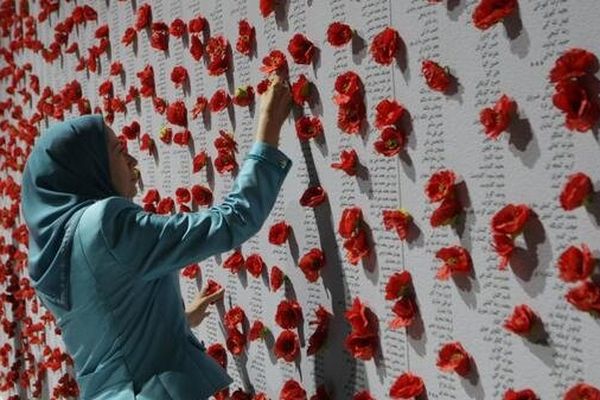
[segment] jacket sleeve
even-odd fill
[[[290,169],[293,162],[277,148],[257,140],[248,153],[231,190],[222,203],[202,211],[169,215],[161,215],[144,211],[142,207],[120,197],[111,197],[102,213],[100,232],[110,253],[123,268],[132,269],[134,275],[144,280],[152,280],[192,263],[199,262],[213,255],[228,251],[240,245],[258,232],[272,209],[284,180]]]

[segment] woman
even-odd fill
[[[232,190],[221,204],[205,211],[168,215],[148,213],[130,200],[136,195],[137,161],[126,152],[113,132],[98,115],[87,115],[54,125],[38,138],[23,172],[22,193],[23,214],[30,233],[29,275],[40,299],[55,317],[68,353],[72,356],[82,399],[205,399],[229,385],[233,381],[222,368],[204,352],[205,348],[191,332],[189,325],[201,322],[208,305],[222,297],[222,292],[198,300],[186,317],[179,289],[178,272],[185,266],[237,247],[259,231],[270,211],[291,165],[291,160],[277,148],[281,126],[289,113],[291,105],[288,83],[273,75],[270,88],[263,94],[256,140],[240,170]]]

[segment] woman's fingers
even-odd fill
[[[223,288],[221,288],[221,289],[209,295],[205,296],[203,296],[203,300],[211,303],[223,298],[225,289]]]

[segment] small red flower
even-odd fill
[[[211,345],[206,349],[206,353],[221,365],[221,367],[226,368],[227,362],[227,354],[225,349],[220,343],[216,343]]]
[[[366,390],[365,390],[355,394],[352,399],[353,400],[377,400],[373,397],[372,397],[370,393]]]
[[[273,13],[275,5],[275,0],[259,0],[259,7],[261,14],[264,18],[268,17],[271,13]]]
[[[512,13],[517,9],[518,5],[517,0],[482,0],[477,6],[474,11],[472,17],[473,22],[476,27],[481,30],[486,30]]]
[[[136,74],[140,81],[140,86],[141,86],[139,91],[142,97],[153,97],[155,94],[155,85],[154,78],[153,69],[151,65],[146,65],[144,69]]]
[[[172,69],[171,76],[170,75],[171,80],[175,85],[175,87],[179,87],[183,86],[188,79],[188,73],[186,68],[182,66],[177,66]]]
[[[409,296],[405,296],[396,301],[392,309],[393,314],[394,312],[394,317],[388,324],[389,328],[394,329],[410,326],[413,322],[417,314],[417,307],[413,297]]]
[[[201,15],[198,15],[198,16],[192,19],[188,22],[188,31],[191,33],[198,34],[203,33],[206,28],[208,24],[206,19]]]
[[[502,234],[493,234],[493,238],[492,245],[495,251],[500,258],[500,262],[498,266],[499,269],[502,270],[506,269],[510,259],[511,255],[515,248],[514,242],[511,236]]]
[[[167,114],[167,119],[170,123],[184,127],[188,126],[187,125],[187,110],[184,102],[180,100],[181,101],[176,101],[168,105],[166,112]]]
[[[364,360],[368,360],[372,359],[377,351],[378,343],[377,335],[373,333],[362,334],[355,332],[351,332],[346,338],[344,344],[347,349],[353,357]]]
[[[513,237],[513,238],[522,232],[531,212],[530,208],[526,205],[522,204],[508,204],[494,215],[491,221],[491,226],[494,233],[509,235]]]
[[[586,50],[578,48],[573,48],[564,52],[556,61],[554,66],[550,72],[549,76],[550,82],[557,83],[563,80],[577,78],[594,73],[598,66],[598,58],[593,54]]]
[[[340,153],[340,162],[331,163],[331,167],[335,169],[339,169],[343,171],[350,176],[355,176],[357,172],[358,158],[356,151],[353,149],[348,150],[342,150]]]
[[[592,281],[583,281],[577,286],[569,290],[565,297],[567,301],[579,310],[582,311],[600,313],[600,286]]]
[[[257,84],[257,93],[260,95],[267,91],[268,87],[269,88],[271,82],[268,78],[261,81]]]
[[[283,329],[292,329],[297,328],[301,324],[302,320],[302,310],[300,305],[297,301],[293,300],[282,300],[279,304],[276,311],[275,318],[276,323]]]
[[[255,28],[245,19],[239,20],[238,29],[238,38],[236,44],[236,48],[238,52],[247,56],[251,55],[253,45],[255,40]]]
[[[122,43],[126,46],[130,45],[137,37],[137,33],[135,29],[131,27],[128,27],[124,32],[122,37],[121,38],[121,43]]]
[[[205,110],[207,105],[208,105],[208,100],[203,96],[199,96],[201,97],[197,97],[196,104],[195,104],[193,109],[192,110],[192,119],[196,119],[198,116],[202,115]]]
[[[398,209],[394,210],[382,210],[383,220],[384,226],[386,230],[395,230],[400,240],[406,240],[408,236],[410,225],[412,221],[412,217],[406,210],[402,209]]]
[[[436,277],[441,280],[447,280],[452,275],[459,273],[463,273],[463,274],[471,272],[472,268],[472,262],[470,254],[464,247],[458,246],[451,246],[442,248],[436,252],[436,257],[444,262],[438,270]]]
[[[561,206],[566,212],[577,208],[589,202],[593,193],[593,186],[590,178],[584,173],[579,172],[569,176],[567,181],[560,195],[560,202]]]
[[[564,400],[600,400],[600,390],[588,384],[582,382],[573,386],[565,393]]]
[[[220,35],[208,39],[206,46],[206,52],[209,57],[209,62],[207,67],[209,75],[216,76],[223,74],[229,69],[231,59],[229,43],[226,38]]]
[[[271,226],[268,237],[269,243],[276,245],[281,245],[286,242],[290,232],[290,227],[285,221],[281,221]]]
[[[556,86],[556,92],[553,96],[553,104],[565,114],[565,126],[572,131],[584,132],[593,128],[597,123],[600,118],[600,108],[595,100],[590,97],[586,89],[581,83],[571,80],[562,80]]]
[[[152,15],[151,6],[148,4],[142,4],[138,9],[136,14],[135,29],[139,31],[147,27],[149,27],[152,19]]]
[[[310,207],[314,208],[321,204],[325,201],[327,196],[325,190],[320,186],[314,186],[310,187],[305,191],[300,199],[300,205],[304,207]]]
[[[513,312],[504,323],[504,328],[516,334],[521,335],[529,335],[539,319],[537,315],[529,306],[522,304],[514,308]]]
[[[497,139],[503,131],[505,131],[509,126],[511,120],[511,116],[514,112],[516,107],[516,103],[506,95],[502,95],[493,107],[484,108],[480,113],[480,121],[484,128],[487,137],[491,139]]]
[[[570,246],[559,256],[558,263],[559,275],[562,280],[566,282],[576,282],[588,278],[592,273],[596,263],[596,261],[593,257],[589,248],[584,244],[581,245],[581,250],[575,246]]]
[[[413,374],[409,372],[405,372],[398,377],[394,382],[391,387],[389,392],[389,396],[393,399],[406,400],[410,400],[419,396],[425,391],[425,387],[423,381],[420,377]]]
[[[196,184],[191,187],[191,192],[194,203],[199,206],[209,206],[211,203],[212,205],[213,197],[212,191],[208,187]]]
[[[178,188],[177,188],[175,193],[176,197],[176,202],[179,204],[184,203],[188,203],[191,199],[191,195],[190,190],[184,187],[180,187]]]
[[[284,329],[280,334],[276,340],[274,349],[274,353],[277,358],[282,358],[288,362],[292,362],[296,359],[299,354],[300,350],[300,345],[298,337],[296,333],[292,330]]]
[[[324,267],[326,262],[324,253],[318,248],[313,248],[301,257],[299,261],[299,267],[302,271],[309,282],[314,282],[318,279],[319,275],[319,271]]]
[[[412,278],[410,272],[406,271],[397,272],[390,276],[386,284],[385,291],[385,300],[393,300],[397,299],[402,298],[411,294],[412,290]]]
[[[200,152],[194,156],[192,164],[193,164],[193,173],[196,173],[200,171],[206,166],[207,162],[208,155],[207,155],[206,151],[202,151]]]
[[[238,325],[242,325],[246,318],[244,310],[239,306],[234,306],[227,311],[224,317],[224,323],[226,328],[230,330],[233,329],[237,329]]]
[[[513,390],[514,389],[510,389],[505,392],[505,393],[503,397],[503,400],[539,400],[538,396],[530,389],[525,389],[517,391]]]
[[[345,105],[351,103],[356,100],[356,97],[361,97],[362,87],[362,83],[360,78],[355,72],[349,71],[343,74],[342,74],[337,77],[334,85],[336,92],[333,99],[337,105]]]
[[[165,197],[160,200],[157,206],[157,213],[160,214],[169,214],[173,211],[174,207],[175,204],[173,199],[169,197]]]
[[[246,259],[245,263],[245,267],[251,275],[257,278],[261,275],[263,271],[266,267],[264,261],[260,255],[256,253],[249,255]]]
[[[295,124],[297,136],[298,136],[300,140],[306,141],[310,139],[314,138],[323,134],[323,128],[320,120],[318,117],[302,116],[296,120]]]
[[[405,108],[395,100],[385,99],[380,101],[376,107],[376,111],[375,124],[378,129],[381,129],[391,125],[397,127],[401,119],[405,112]]]
[[[338,232],[343,238],[347,239],[357,235],[361,227],[362,219],[362,210],[358,207],[350,207],[343,210],[340,220],[338,228]]]
[[[192,57],[195,61],[200,61],[204,53],[204,47],[200,39],[197,35],[193,34],[190,37],[190,53]]]
[[[121,62],[117,61],[116,61],[112,63],[110,67],[110,75],[116,76],[121,74],[123,71],[123,67]]]
[[[307,400],[307,396],[306,392],[299,383],[292,379],[286,381],[282,387],[280,394],[279,400]],[[272,3],[274,0],[260,0],[262,6],[262,3]]]
[[[210,112],[219,112],[227,108],[231,102],[231,99],[228,93],[223,89],[219,89],[214,93],[209,102]]]
[[[442,346],[438,353],[438,358],[436,364],[441,371],[448,372],[455,372],[464,377],[470,372],[471,366],[471,358],[470,356],[463,347],[460,342],[450,342]]]
[[[200,271],[199,265],[196,263],[186,266],[182,271],[182,275],[187,278],[190,279],[196,279],[197,276]]]
[[[249,334],[249,337],[250,341],[254,341],[263,338],[267,330],[267,329],[264,325],[260,320],[256,320],[251,327]]]
[[[228,269],[233,273],[236,273],[242,270],[245,264],[245,261],[243,255],[240,250],[236,250],[223,262],[223,268]]]
[[[212,279],[208,279],[206,285],[206,286],[202,294],[202,296],[206,297],[218,292],[222,289],[222,287],[219,283]]]
[[[228,350],[234,355],[240,355],[244,350],[247,341],[245,335],[236,328],[226,330],[227,334],[226,345]]]
[[[456,174],[451,170],[439,170],[430,177],[425,188],[425,193],[430,202],[438,202],[448,198],[454,197],[455,191]]]
[[[382,155],[387,157],[391,157],[396,155],[400,153],[404,148],[406,142],[406,138],[404,133],[400,130],[392,126],[388,126],[382,130],[380,135],[378,139],[374,143],[374,148],[376,152]]]
[[[270,276],[271,290],[275,292],[279,290],[279,289],[282,285],[285,278],[284,274],[279,267],[275,266],[273,266],[271,270]]]
[[[179,18],[177,18],[172,21],[170,26],[169,29],[169,33],[173,36],[178,38],[182,37],[185,33],[187,29],[187,27],[184,21]]]
[[[363,258],[370,254],[370,249],[365,229],[360,229],[357,234],[345,240],[343,246],[346,251],[346,258],[351,264],[355,265]]]
[[[445,92],[449,89],[451,82],[450,75],[447,69],[442,67],[437,63],[431,60],[422,60],[421,70],[427,84],[431,89],[437,91],[441,92]]]
[[[400,47],[400,37],[397,31],[390,27],[388,27],[374,37],[370,47],[370,51],[373,58],[376,62],[383,65],[387,65],[391,64]]]
[[[268,74],[280,70],[287,70],[287,62],[284,53],[278,50],[272,50],[267,56],[263,58],[262,63],[264,64],[260,67],[260,71]]]
[[[158,203],[159,200],[160,202],[160,195],[157,189],[150,189],[146,194],[142,200],[143,203]]]
[[[334,22],[329,25],[327,32],[327,40],[332,46],[337,47],[343,46],[351,41],[353,34],[353,32],[350,26],[344,23],[338,22]]]
[[[292,84],[292,96],[293,100],[297,105],[302,106],[306,102],[308,102],[310,94],[310,83],[304,74],[301,74],[298,78],[298,80]]]
[[[288,44],[288,50],[294,60],[298,64],[309,64],[312,62],[313,56],[316,50],[314,45],[307,37],[300,33],[296,33],[290,40]]]
[[[217,156],[214,160],[214,164],[216,169],[219,174],[225,174],[223,173],[233,172],[238,166],[233,153],[229,152],[219,152]]]
[[[152,31],[150,39],[150,46],[158,50],[165,51],[168,50],[169,30],[168,26],[162,22],[152,22]]]
[[[331,316],[330,314],[323,306],[319,305],[319,307],[315,310],[316,320],[309,321],[309,325],[317,325],[315,330],[309,339],[309,346],[307,350],[307,355],[312,355],[318,352],[322,348],[326,341],[329,329],[329,323]]]
[[[364,121],[366,117],[366,108],[363,99],[359,97],[356,97],[350,102],[340,106],[338,110],[337,123],[338,127],[344,132],[350,134],[354,134],[359,133]]]

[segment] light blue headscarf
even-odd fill
[[[70,311],[69,281],[71,245],[75,228],[85,208],[100,199],[118,195],[111,182],[103,117],[99,115],[85,115],[52,125],[37,139],[24,169],[22,184],[22,210],[29,233],[29,258],[28,271],[34,288],[64,308]]]

